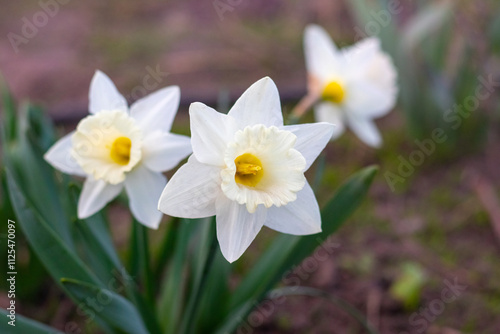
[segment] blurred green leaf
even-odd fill
[[[15,318],[15,326],[12,326],[7,323],[11,320],[8,317],[9,312],[5,309],[0,309],[0,313],[2,316],[2,321],[0,321],[0,333],[7,334],[63,334],[63,332],[45,325],[16,313]]]
[[[16,133],[16,106],[13,98],[9,91],[5,87],[2,90],[2,97],[4,109],[4,113],[2,121],[2,126],[0,127],[1,139],[4,144],[9,142],[15,139]]]
[[[107,324],[113,329],[120,333],[141,334],[149,334],[136,308],[126,299],[108,289],[103,288],[73,279],[62,278],[61,283],[78,303],[78,307],[91,318],[95,317],[100,319]]]
[[[223,256],[219,247],[217,247],[214,261],[206,283],[207,288],[205,288],[199,303],[199,310],[203,310],[205,312],[199,312],[195,321],[196,327],[195,333],[212,333],[214,332],[219,321],[225,318],[228,313],[228,306],[231,293],[229,286],[229,282],[231,271],[231,265]],[[217,305],[217,307],[213,307],[213,305]]]
[[[415,310],[418,306],[420,302],[422,290],[427,281],[427,276],[423,268],[419,265],[415,263],[404,263],[401,269],[401,273],[391,287],[390,292],[392,296],[402,302],[407,310]]]
[[[15,237],[16,247],[19,251],[18,258],[16,265],[16,270],[18,274],[16,281],[17,290],[16,295],[25,299],[32,299],[39,292],[42,285],[45,284],[48,278],[48,274],[41,263],[36,254],[29,245],[26,239],[22,233],[17,233]],[[5,169],[0,169],[0,220],[5,222],[8,220],[18,221],[13,209],[7,189],[7,182],[5,173]],[[0,246],[7,245],[3,243],[7,236],[7,224],[0,224]],[[7,247],[0,247],[0,257],[7,258]],[[0,264],[1,272],[7,272],[8,263],[5,261]],[[7,288],[8,282],[4,280],[0,280],[0,290]]]
[[[378,167],[368,167],[351,176],[339,189],[334,196],[323,209],[321,213],[323,231],[318,234],[303,237],[283,234],[276,238],[256,264],[245,277],[233,294],[230,307],[237,315],[240,311],[250,300],[252,304],[257,302],[274,286],[282,279],[286,277],[287,272],[293,265],[297,265],[308,256],[342,225],[346,220],[363,201],[377,172]],[[228,316],[221,327],[226,328],[227,323],[234,323],[232,316]]]
[[[118,272],[123,267],[114,247],[106,220],[102,211],[91,216],[83,220],[76,219],[76,211],[72,212],[75,218],[74,224],[77,232],[81,239],[83,245],[82,250],[87,257],[92,270],[101,280],[105,284],[114,278],[114,273]],[[69,184],[69,193],[71,198],[72,206],[75,209],[77,205],[77,199],[81,189],[76,184]]]
[[[411,52],[418,47],[421,42],[425,40],[430,36],[435,34],[437,30],[445,24],[452,13],[453,3],[450,1],[444,1],[440,2],[431,2],[413,18],[408,22],[403,31],[401,39],[402,41],[402,46],[407,52]]]
[[[199,235],[198,240],[194,242],[197,247],[195,247],[194,258],[190,263],[192,263],[191,273],[192,271],[193,280],[186,306],[180,325],[180,333],[192,333],[195,326],[194,318],[195,318],[199,309],[200,300],[204,289],[211,289],[207,282],[210,271],[213,267],[212,266],[217,246],[217,240],[215,230],[216,226],[214,217],[206,218],[200,220]]]
[[[15,179],[18,187],[29,200],[32,206],[50,225],[53,230],[64,242],[69,249],[74,249],[67,213],[63,204],[66,199],[65,196],[61,196],[62,190],[60,186],[55,180],[53,168],[46,163],[43,159],[43,153],[37,145],[32,145],[31,141],[28,137],[33,136],[28,115],[30,107],[26,106],[20,110],[17,119],[17,125],[15,132],[14,139],[5,143],[3,153],[4,164],[8,168]]]
[[[182,312],[185,306],[184,301],[185,291],[187,287],[187,270],[189,245],[190,238],[200,226],[200,220],[195,220],[181,219],[180,225],[175,240],[175,250],[166,274],[165,274],[161,285],[160,298],[158,302],[158,316],[165,334],[174,333],[178,333],[176,331],[180,321]]]
[[[173,217],[170,222],[167,223],[166,229],[163,240],[161,242],[161,246],[158,255],[157,263],[156,264],[154,277],[161,277],[166,265],[171,259],[175,250],[175,239],[177,235],[180,223],[180,219],[176,217]],[[161,281],[157,280],[156,283],[158,289]]]
[[[29,105],[27,112],[28,114],[29,130],[27,134],[31,144],[35,146],[42,152],[46,152],[52,145],[57,139],[55,133],[52,123],[43,113],[42,109],[36,106]]]
[[[349,6],[349,7],[357,23],[354,29],[356,33],[356,41],[372,36],[377,37],[381,40],[383,49],[394,56],[397,52],[399,39],[400,38],[397,23],[397,14],[388,9],[391,6],[390,1],[386,0],[373,1],[367,0],[352,0],[345,3]]]
[[[491,48],[491,49],[495,54],[500,55],[500,12],[496,14],[496,16],[490,26],[488,35]]]
[[[151,257],[149,251],[148,229],[134,218],[133,217],[132,225],[132,229],[130,247],[130,264],[132,276],[140,277],[140,281],[144,290],[145,299],[152,305],[154,304],[154,285],[151,268]]]
[[[10,170],[6,171],[9,194],[18,219],[17,223],[19,224],[24,234],[32,247],[53,278],[58,282],[63,277],[69,277],[90,283],[99,284],[98,279],[64,243],[61,239],[52,229],[44,218],[35,210],[33,206],[19,188]]]
[[[148,229],[133,218],[132,220],[130,250],[130,264],[132,276],[136,278],[135,281],[139,281],[143,289],[141,294],[139,287],[135,284],[127,286],[127,293],[131,299],[138,308],[150,333],[161,333],[161,328],[155,310],[155,284],[151,268],[149,248]]]
[[[236,307],[230,309],[230,311],[222,324],[217,329],[214,333],[217,334],[223,334],[234,333],[237,328],[243,324],[245,319],[255,306],[257,301],[253,300],[249,300],[244,302],[240,305]]]

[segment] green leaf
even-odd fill
[[[153,306],[154,300],[154,285],[150,263],[151,257],[149,253],[149,245],[148,232],[146,227],[140,223],[134,218],[132,224],[132,229],[130,246],[131,248],[130,253],[131,271],[132,275],[140,277],[140,281],[143,287],[146,300]]]
[[[231,264],[224,258],[218,246],[216,252],[212,267],[207,280],[206,286],[200,299],[198,310],[204,310],[204,312],[198,312],[198,316],[195,321],[196,326],[195,333],[213,333],[221,320],[224,319],[229,312],[228,307],[229,301],[231,296],[231,292],[229,286],[229,281],[231,273]],[[217,305],[217,307],[213,307],[213,305]],[[210,309],[210,312],[205,311]]]
[[[1,139],[4,144],[9,142],[15,139],[16,135],[16,106],[13,98],[10,92],[4,87],[2,87],[2,96],[4,109],[4,113],[2,121],[1,132]]]
[[[416,263],[409,262],[403,264],[400,275],[393,284],[390,290],[390,294],[396,299],[400,300],[404,305],[407,310],[415,310],[418,306],[420,302],[421,294],[423,288],[427,281],[427,275],[423,268]]]
[[[52,145],[56,141],[56,137],[54,128],[50,120],[45,116],[40,108],[35,106],[29,105],[27,111],[27,113],[29,128],[27,135],[32,145],[37,147],[41,152],[46,152]]]
[[[170,222],[167,223],[165,234],[163,239],[161,243],[161,247],[158,253],[159,253],[156,266],[155,267],[155,277],[160,277],[164,270],[166,265],[171,259],[174,253],[175,249],[175,240],[180,223],[180,219],[176,217],[173,217]],[[156,282],[158,288],[160,281]]]
[[[49,222],[52,229],[65,243],[70,249],[74,249],[69,223],[63,203],[65,197],[61,195],[62,191],[61,187],[56,183],[53,168],[48,165],[43,159],[41,149],[32,143],[33,132],[28,117],[30,107],[26,106],[19,111],[17,121],[16,134],[15,138],[4,145],[3,156],[5,164],[15,179],[18,187],[30,201],[31,204],[44,219]]]
[[[376,166],[367,167],[353,175],[343,184],[334,196],[326,205],[322,210],[321,214],[322,222],[322,232],[318,234],[300,237],[287,262],[283,264],[283,272],[295,264],[299,264],[304,259],[308,256],[342,226],[353,212],[359,207],[364,200],[378,170]],[[297,237],[289,236],[296,239]]]
[[[14,208],[20,226],[29,243],[53,278],[58,282],[63,277],[69,277],[91,283],[98,284],[99,280],[88,269],[82,262],[65,244],[61,239],[35,209],[19,188],[16,181],[8,169],[6,175],[10,198]]]
[[[431,3],[428,5],[413,18],[406,26],[402,35],[402,47],[410,52],[417,48],[421,42],[425,40],[436,32],[445,23],[452,13],[453,3],[450,1],[443,1],[445,2]]]
[[[215,218],[205,218],[200,223],[200,232],[199,241],[195,243],[199,246],[195,251],[195,258],[192,262],[194,266],[191,270],[193,274],[193,282],[184,314],[180,326],[180,333],[192,334],[195,324],[194,320],[199,309],[200,300],[202,297],[205,289],[210,289],[211,287],[207,285],[208,277],[210,272],[213,267],[213,261],[216,253],[217,241],[215,230]]]
[[[497,55],[500,55],[500,12],[498,12],[495,17],[490,26],[489,31],[489,39],[492,51]]]
[[[213,333],[217,334],[224,334],[233,333],[244,321],[247,316],[255,306],[255,301],[251,300],[245,302],[239,306],[231,309],[231,311],[226,318],[225,322]]]
[[[77,220],[76,215],[77,198],[81,190],[76,184],[69,184],[69,191],[71,205],[75,219],[74,225],[81,239],[83,247],[81,247],[83,252],[87,257],[92,269],[101,280],[105,284],[114,278],[113,273],[119,271],[123,266],[116,252],[105,217],[102,211],[83,220]]]
[[[0,311],[2,321],[0,321],[0,333],[9,334],[62,334],[64,333],[56,329],[43,324],[31,319],[25,317],[17,313],[15,315],[15,326],[9,325],[8,323],[12,319],[8,318],[9,312],[8,310],[2,308]]]
[[[28,255],[25,260],[16,262],[16,270],[18,274],[16,281],[17,292],[16,295],[23,299],[28,299],[32,298],[42,289],[42,285],[47,282],[48,274],[41,263],[38,257],[28,245],[27,241],[22,233],[17,233],[15,239],[16,247],[27,249]],[[7,182],[5,173],[5,169],[0,169],[0,220],[5,222],[9,219],[14,221],[18,221],[13,209],[7,189]],[[3,244],[7,237],[7,232],[8,228],[7,224],[0,224],[0,245]],[[0,258],[7,258],[7,247],[0,247]],[[0,266],[1,272],[7,272],[8,263],[5,260]],[[6,289],[8,281],[0,280],[0,290]]]
[[[87,283],[72,279],[62,278],[61,282],[73,298],[78,301],[78,306],[87,316],[99,318],[113,329],[121,332],[133,334],[145,334],[149,333],[146,328],[136,308],[128,300],[112,291]]]
[[[377,172],[378,167],[368,167],[353,175],[344,183],[322,211],[322,233],[301,237],[283,234],[276,238],[268,249],[245,277],[234,293],[229,308],[238,310],[249,301],[257,302],[281,279],[285,277],[289,268],[298,264],[309,255],[340,227],[363,201]],[[224,322],[232,322],[230,316]]]
[[[134,304],[140,313],[142,317],[147,328],[151,334],[158,334],[162,333],[160,325],[155,311],[149,302],[141,295],[134,281],[133,284],[126,285],[126,291],[129,298]]]
[[[349,7],[357,23],[356,27],[353,28],[356,30],[356,36],[358,40],[368,37],[370,35],[380,38],[384,50],[388,52],[392,55],[396,55],[398,46],[398,42],[400,38],[397,24],[397,14],[392,10],[392,6],[388,0],[379,0],[378,2],[367,0],[351,0],[346,3]]]
[[[200,220],[181,219],[180,227],[177,231],[177,235],[175,239],[175,251],[167,272],[164,277],[161,287],[160,298],[158,302],[158,316],[165,333],[177,333],[177,329],[182,312],[185,306],[184,301],[185,292],[187,287],[187,279],[186,279],[189,250],[189,242],[191,237],[200,226]]]

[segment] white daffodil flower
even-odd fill
[[[390,57],[381,50],[380,41],[376,38],[367,38],[348,48],[339,51],[327,32],[322,28],[316,25],[311,25],[305,28],[304,42],[306,66],[309,78],[309,94],[316,97],[319,102],[315,108],[315,116],[318,121],[334,123],[336,126],[332,139],[336,138],[342,134],[346,124],[365,143],[374,147],[380,147],[382,140],[381,136],[372,119],[386,115],[395,105],[398,90],[396,85],[397,73]]]
[[[78,201],[78,218],[84,219],[99,211],[125,188],[129,200],[132,213],[139,222],[150,228],[157,229],[163,215],[157,209],[157,201],[167,181],[162,172],[172,169],[192,152],[190,137],[169,133],[178,108],[181,93],[177,86],[170,86],[157,91],[135,102],[129,108],[125,99],[117,90],[113,83],[104,73],[97,71],[91,82],[89,96],[89,104],[90,115],[80,121],[76,129],[55,143],[44,156],[46,161],[63,172],[78,176],[87,177]]]
[[[187,163],[176,172],[162,193],[157,207],[168,215],[189,218],[198,218],[216,215],[217,237],[223,254],[230,263],[237,260],[248,247],[264,224],[280,232],[297,235],[315,234],[321,231],[321,222],[318,204],[304,174],[329,141],[333,131],[333,125],[326,123],[284,126],[277,87],[271,79],[266,77],[253,84],[236,102],[227,115],[221,113],[201,103],[193,103],[190,107],[191,129],[193,152]]]

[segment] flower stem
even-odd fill
[[[294,119],[298,120],[299,119],[313,106],[317,99],[317,97],[311,94],[307,94],[302,98],[292,111],[291,114],[291,118]]]
[[[138,275],[143,286],[145,298],[150,305],[154,306],[154,289],[152,273],[150,266],[149,239],[148,241],[147,229],[134,218],[133,221],[132,231],[131,254],[130,258],[131,262],[131,269],[132,275]]]
[[[207,237],[210,243],[207,256],[206,256],[201,274],[195,283],[184,314],[179,333],[189,334],[194,332],[195,319],[194,318],[197,313],[197,308],[200,303],[200,301],[204,289],[216,254],[217,244],[217,240],[216,235],[213,230],[215,225],[209,223]]]

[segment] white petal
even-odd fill
[[[343,49],[343,54],[348,66],[353,68],[351,73],[360,76],[377,87],[384,90],[391,90],[397,92],[396,82],[397,76],[397,72],[390,56],[381,49],[381,44],[379,38],[371,37],[363,40],[350,47]]]
[[[339,137],[344,131],[345,127],[344,122],[343,111],[339,107],[332,103],[328,102],[323,102],[318,104],[315,108],[315,117],[318,122],[326,122],[335,125],[331,138],[333,140]]]
[[[394,106],[396,99],[396,89],[385,89],[381,86],[377,86],[363,79],[364,80],[351,81],[346,84],[346,97],[344,103],[344,107],[347,113],[355,114],[365,118],[375,118],[380,117],[388,113]]]
[[[236,123],[233,117],[220,113],[213,109],[201,103],[197,102],[191,104],[189,112],[191,121],[191,140],[194,154],[197,160],[203,163],[218,166],[224,166],[224,153],[228,143],[232,141],[237,128]]]
[[[73,131],[62,138],[53,145],[44,155],[44,159],[54,167],[63,172],[69,174],[80,176],[86,176],[86,174],[71,154],[72,144],[72,137],[75,131]]]
[[[383,116],[393,108],[396,101],[398,89],[397,86],[397,72],[390,56],[382,51],[379,38],[367,38],[342,51],[346,62],[346,66],[353,69],[349,72],[350,76],[345,83],[346,98],[345,103],[347,109],[351,112],[370,118],[375,118]]]
[[[326,146],[331,138],[336,126],[330,123],[314,123],[312,124],[306,124],[286,126],[285,125],[284,130],[290,131],[296,135],[297,139],[294,148],[302,154],[306,160],[306,170],[309,168],[317,157]]]
[[[79,219],[84,219],[94,214],[102,209],[105,205],[116,197],[120,193],[123,188],[123,183],[112,185],[102,180],[94,180],[91,176],[85,181],[78,203],[78,215]]]
[[[143,165],[138,165],[129,173],[127,175],[125,182],[125,187],[129,200],[130,209],[135,218],[141,223],[146,226],[153,229],[157,229],[160,223],[163,214],[157,209],[157,204],[163,189],[167,182],[166,177],[158,172],[151,171]]]
[[[247,211],[246,207],[228,199],[223,194],[217,198],[216,209],[217,237],[220,245],[221,251],[224,256],[229,262],[233,262],[239,258],[249,246],[261,229],[266,218],[267,210],[261,204],[255,212],[251,214]]]
[[[390,56],[384,53],[380,52],[372,59],[367,70],[365,74],[366,79],[373,84],[388,94],[392,94],[391,95],[394,104],[398,92],[397,81],[397,72],[395,67]],[[393,107],[394,106],[389,106],[389,109]]]
[[[170,131],[171,127],[179,106],[180,96],[180,90],[178,86],[171,86],[159,90],[144,97],[132,104],[130,110],[131,116],[137,120],[139,126],[145,131],[153,131],[155,130]]]
[[[342,53],[348,65],[353,66],[353,70],[365,70],[365,68],[373,58],[373,57],[382,52],[381,47],[380,40],[375,37],[370,37],[362,40],[351,46],[342,49]]]
[[[334,43],[326,31],[321,27],[317,25],[310,25],[306,27],[304,35],[304,43],[306,67],[309,74],[317,78],[323,82],[331,79],[332,75],[334,78],[341,70],[339,54]]]
[[[235,103],[227,115],[234,117],[241,128],[252,125],[261,124],[268,126],[283,126],[283,119],[279,94],[278,90],[273,80],[269,77],[265,77],[251,85],[241,96]]]
[[[113,83],[107,75],[100,71],[97,70],[91,81],[89,95],[89,111],[93,114],[97,113],[103,110],[121,110],[126,111],[128,108],[125,98],[120,94]]]
[[[168,171],[176,166],[192,152],[191,141],[189,137],[175,134],[156,131],[146,136],[142,144],[143,163],[151,170],[159,172]]]
[[[364,142],[368,145],[376,148],[380,147],[382,143],[382,139],[380,134],[375,124],[372,120],[360,117],[356,115],[352,114],[347,114],[347,122],[352,131]]]
[[[306,183],[303,189],[297,193],[297,199],[281,207],[272,207],[268,210],[266,223],[264,224],[268,227],[280,232],[295,235],[307,235],[321,232],[321,219],[319,207],[313,191],[309,184]]]
[[[193,154],[189,159],[187,163],[180,167],[170,180],[161,195],[158,205],[158,209],[164,213],[171,216],[186,218],[201,218],[215,215],[215,199],[221,191],[220,186],[220,168],[203,164],[197,161]]]

